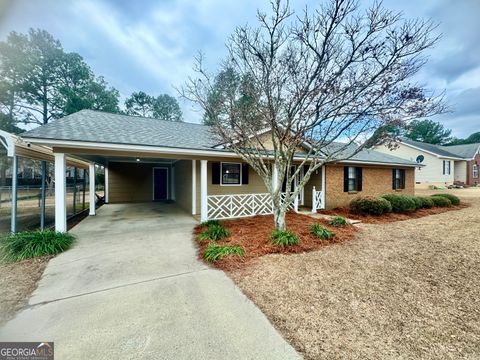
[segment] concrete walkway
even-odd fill
[[[71,231],[78,237],[75,247],[51,260],[27,307],[0,330],[0,341],[55,341],[55,358],[62,359],[275,359],[294,359],[300,357],[272,326],[258,308],[246,298],[223,272],[209,268],[196,258],[196,253],[191,234],[196,221],[173,205],[154,203],[150,204],[106,205],[99,209],[97,216],[85,219]]]

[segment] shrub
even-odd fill
[[[342,227],[347,225],[347,222],[345,218],[341,216],[336,216],[331,220],[330,219],[329,224],[335,227]]]
[[[456,196],[452,194],[445,193],[441,193],[439,194],[435,194],[432,196],[438,196],[446,198],[450,200],[453,206],[454,205],[459,205],[460,203],[460,199]]]
[[[212,242],[207,246],[204,252],[204,259],[210,262],[214,262],[219,260],[227,256],[232,255],[243,257],[245,253],[243,247],[236,245],[218,245]]]
[[[209,226],[214,225],[220,225],[219,221],[217,220],[209,220],[202,222],[202,224],[201,225],[209,227]]]
[[[392,207],[392,211],[396,213],[401,213],[412,212],[416,210],[416,204],[414,200],[409,196],[392,194],[387,194],[389,195],[383,195],[382,197],[390,202]]]
[[[423,204],[421,200],[416,196],[412,196],[404,195],[409,198],[414,202],[415,206],[415,210],[420,209],[422,208],[422,204]]]
[[[448,207],[452,206],[452,202],[447,198],[442,196],[438,196],[434,195],[435,196],[431,196],[431,198],[435,206],[442,207]]]
[[[274,245],[283,246],[299,245],[299,240],[297,236],[292,232],[287,230],[284,231],[275,229],[272,233],[272,242]]]
[[[333,238],[335,234],[331,231],[315,223],[316,224],[312,224],[311,229],[311,233],[320,239],[324,239],[329,240],[333,239]]]
[[[209,240],[216,241],[226,237],[229,236],[229,231],[223,226],[219,224],[212,224],[207,227],[200,235],[200,240]]]
[[[44,231],[26,231],[8,235],[0,239],[0,249],[2,260],[7,261],[18,261],[41,256],[57,254],[66,250],[72,246],[74,240],[73,236],[67,233],[61,233],[49,230]]]
[[[357,214],[364,215],[379,215],[390,212],[392,211],[392,207],[389,201],[383,198],[367,197],[363,197],[353,200],[350,204],[350,211]]]
[[[417,197],[421,202],[421,208],[432,208],[434,205],[434,203],[432,199],[428,197]]]

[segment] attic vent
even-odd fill
[[[416,162],[418,163],[422,163],[424,160],[424,155],[419,155],[418,157],[417,155]]]

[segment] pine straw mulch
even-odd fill
[[[0,289],[2,289],[0,292],[0,325],[11,319],[17,311],[27,304],[31,294],[36,289],[37,284],[41,277],[48,262],[53,256],[45,256],[11,263],[6,263],[0,262]]]
[[[356,234],[360,229],[351,225],[343,227],[334,227],[328,224],[328,221],[324,219],[315,219],[309,216],[291,212],[286,214],[286,221],[287,229],[293,232],[298,236],[300,241],[299,245],[282,247],[272,244],[271,239],[271,234],[274,228],[273,215],[260,216],[222,221],[220,223],[227,228],[230,234],[227,238],[215,242],[220,245],[241,245],[245,251],[245,256],[241,258],[237,256],[228,256],[214,263],[213,265],[224,270],[231,270],[243,268],[254,260],[266,254],[290,254],[301,253],[316,250],[325,246],[354,239]],[[310,233],[310,228],[313,223],[317,223],[326,228],[334,232],[336,236],[331,240],[321,240]],[[209,241],[199,241],[199,234],[206,228],[199,224],[194,231],[195,237],[197,240],[199,252],[199,257],[203,258],[204,249],[208,246]]]
[[[331,210],[324,210],[318,211],[319,214],[328,215],[338,215],[353,220],[358,220],[364,223],[373,224],[379,224],[421,218],[427,216],[439,214],[451,211],[460,210],[468,207],[471,205],[464,203],[462,203],[456,206],[446,207],[434,207],[430,209],[420,209],[410,213],[389,213],[376,216],[371,215],[369,216],[365,216],[352,213],[348,208],[338,208]]]

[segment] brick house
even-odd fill
[[[178,207],[203,220],[221,219],[272,213],[272,203],[262,178],[235,153],[226,147],[219,148],[217,140],[213,139],[209,127],[198,124],[167,121],[87,110],[83,110],[20,135],[22,142],[51,149],[55,158],[55,174],[61,177],[65,172],[65,159],[72,158],[90,163],[90,180],[94,181],[95,164],[105,168],[105,203],[164,201],[174,202]],[[398,192],[413,195],[414,190],[416,162],[370,150],[363,150],[348,160],[327,164],[313,174],[292,206],[296,211],[301,206],[312,210],[345,206],[356,197],[370,195],[376,196],[393,192]],[[65,231],[64,207],[64,182],[57,179],[55,191],[58,220],[55,227],[60,231]],[[294,159],[294,167],[302,163],[304,156],[300,148]],[[299,179],[302,175],[305,169],[299,169]],[[265,160],[269,162],[267,153]]]

